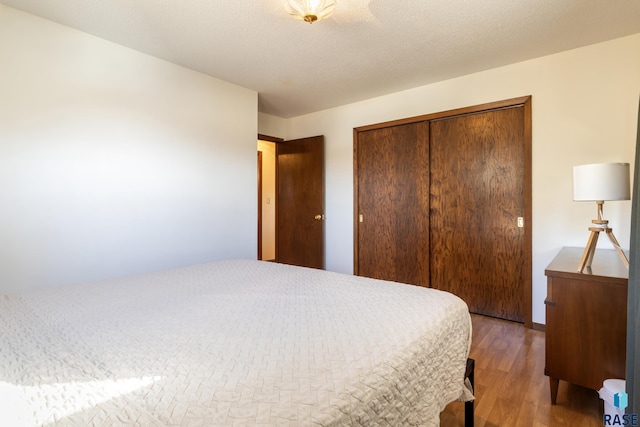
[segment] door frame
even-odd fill
[[[258,239],[260,247],[259,252],[258,251],[261,260],[262,250],[261,246],[262,242],[262,214],[261,216],[262,208],[262,202],[261,197],[259,197],[258,210]],[[283,138],[274,137],[262,134],[257,134],[257,140],[275,143],[276,145],[276,152],[277,150],[277,144],[281,142],[285,142]],[[277,208],[278,192],[278,187],[276,184],[275,188],[274,203],[276,204],[275,215],[275,222],[276,224],[274,232],[275,232],[275,242],[276,246],[275,253],[277,257],[277,237],[278,229],[277,225],[278,217],[277,219],[278,212]],[[277,184],[278,174],[278,164],[276,160],[275,165],[275,179]],[[261,173],[261,170],[258,172]]]
[[[359,239],[358,202],[359,198],[357,157],[359,133],[388,127],[446,118],[505,108],[524,107],[524,175],[523,179],[524,191],[524,239],[525,243],[524,268],[526,272],[523,285],[524,323],[525,327],[533,328],[532,317],[532,125],[531,110],[532,95],[515,98],[455,109],[423,115],[353,128],[353,139],[354,203],[353,225],[354,235],[354,274],[358,276],[358,244]]]
[[[258,232],[257,253],[257,259],[262,260],[262,208],[262,185],[263,171],[262,167],[263,159],[263,155],[262,151],[257,151],[257,158],[258,178],[257,182],[258,190],[258,215],[257,228]]]

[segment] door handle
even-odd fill
[[[318,215],[315,215],[314,219],[317,220],[324,220],[325,218],[325,216],[321,214],[316,214]]]

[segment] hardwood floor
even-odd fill
[[[561,381],[556,405],[551,405],[548,377],[544,376],[545,352],[544,332],[528,329],[521,324],[478,315],[472,315],[473,329],[473,338],[470,357],[475,359],[475,427],[499,426],[518,427],[566,426],[599,427],[603,425],[603,404],[596,391],[590,390]],[[464,407],[462,403],[455,402],[448,405],[441,415],[441,427],[464,427]]]

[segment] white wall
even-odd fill
[[[326,265],[328,270],[351,273],[353,268],[353,128],[360,126],[528,95],[532,95],[533,155],[533,322],[544,323],[544,299],[546,295],[545,267],[562,246],[585,246],[591,219],[595,219],[595,204],[572,202],[572,166],[580,164],[616,161],[633,163],[640,80],[640,33],[632,36],[511,65],[286,120],[260,117],[259,126],[261,134],[264,120],[271,128],[283,131],[285,135],[272,135],[289,139],[325,134],[326,202]],[[629,248],[631,202],[626,201],[605,203],[605,214],[622,246]],[[603,237],[597,246],[611,249],[610,242]]]
[[[0,5],[0,293],[101,279],[233,257],[256,258],[256,169],[257,93]]]
[[[259,133],[263,135],[284,139],[287,132],[287,128],[288,120],[264,113],[258,112],[258,121]]]

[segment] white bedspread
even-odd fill
[[[471,324],[467,306],[458,297],[436,290],[259,261],[239,260],[218,262],[122,279],[15,295],[0,295],[0,426],[60,425],[223,426],[438,426],[439,414],[446,404],[463,395],[463,377],[470,344]]]

